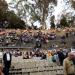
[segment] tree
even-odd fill
[[[75,0],[71,0],[72,4],[72,6],[75,10]]]
[[[54,20],[54,16],[52,16],[51,19],[51,28],[55,28]]]
[[[20,19],[22,18],[20,18],[12,11],[8,11],[8,5],[6,1],[4,0],[0,0],[0,28],[25,28],[25,24],[23,20]]]
[[[60,22],[61,27],[68,27],[69,25],[68,21],[67,21],[66,17],[63,16],[63,17]]]
[[[5,13],[6,13],[8,9],[8,5],[6,1],[4,0],[0,0],[0,26],[2,29],[5,19],[6,21],[6,17]]]
[[[16,9],[18,13],[17,12],[18,16],[19,16],[24,19],[25,19],[25,21],[26,23],[30,21],[31,23],[31,24],[35,21],[39,20],[41,24],[42,22],[42,25],[45,24],[45,21],[47,17],[48,13],[48,9],[49,3],[54,2],[52,3],[57,4],[56,0],[30,0],[33,2],[31,3],[27,1],[29,0],[19,0],[17,1],[15,0],[14,4],[16,1],[16,5],[13,7],[16,8]],[[27,19],[28,17],[29,15],[29,19]],[[27,14],[28,14],[28,15],[27,16]]]
[[[0,11],[6,11],[8,9],[8,5],[6,1],[4,0],[0,0]]]
[[[41,10],[42,14],[42,19],[41,20],[43,24],[45,22],[45,18],[46,18],[48,13],[48,9],[49,3],[54,2],[52,3],[57,4],[56,0],[38,0],[38,1],[37,5],[40,10]]]
[[[9,22],[8,26],[5,28],[18,28],[22,29],[25,28],[25,23],[22,19],[21,21],[21,17],[20,19],[13,11],[8,11],[7,14],[8,18],[7,16],[7,21]]]
[[[10,4],[11,7],[16,9],[17,13],[16,14],[22,19],[24,19],[25,23],[30,26],[36,21],[39,20],[41,25],[46,27],[43,28],[47,27],[47,23],[49,27],[50,24],[49,21],[51,21],[51,17],[54,15],[56,15],[52,13],[56,10],[54,9],[57,4],[57,0],[29,0],[31,1],[27,0],[12,0],[12,2]],[[71,3],[73,8],[75,8],[75,0],[63,0],[64,4],[64,6],[66,6],[63,10],[63,11],[62,10],[61,8],[59,12],[61,11],[64,13],[61,13],[61,15],[65,15],[63,14],[67,13],[65,14],[70,13],[71,15],[69,16],[73,16],[72,15],[71,13],[73,12],[71,11],[72,12],[66,10],[70,10],[68,9],[71,8]],[[52,24],[53,27],[53,22],[51,22]]]

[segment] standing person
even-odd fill
[[[4,75],[9,75],[9,71],[11,64],[12,57],[10,52],[8,50],[4,53],[3,57],[4,67]]]
[[[39,38],[37,38],[35,43],[35,47],[34,47],[36,51],[38,50],[39,51],[41,49],[42,45],[41,39]]]
[[[74,55],[71,51],[69,54],[68,52],[68,57],[64,59],[63,64],[64,75],[75,75],[75,67],[72,60],[74,59]]]
[[[60,65],[63,65],[63,61],[65,57],[62,51],[63,50],[58,49],[57,54],[59,59]]]
[[[42,46],[41,40],[42,39],[38,38],[36,40],[36,48],[41,48]]]
[[[66,32],[66,38],[70,37],[69,36],[68,32]]]

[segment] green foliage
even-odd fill
[[[6,27],[9,28],[21,28],[19,29],[25,28],[25,24],[24,21],[19,18],[14,12],[10,11],[8,11],[7,14],[8,18],[7,16],[7,20],[9,23],[10,24]]]
[[[6,11],[8,9],[8,5],[6,1],[4,0],[0,0],[0,10],[2,11]]]
[[[6,19],[6,15],[4,11],[0,10],[0,22],[5,20]]]
[[[55,28],[54,19],[56,17],[52,16],[51,19],[51,28]]]
[[[67,21],[66,17],[63,17],[60,22],[61,27],[68,27],[69,25],[68,21]]]
[[[5,0],[0,0],[0,22],[5,20],[6,18],[6,14],[5,14],[8,8],[8,5]]]
[[[19,18],[13,11],[9,11],[5,12],[4,11],[0,11],[0,20],[1,26],[0,27],[5,28],[21,28],[19,29],[25,28],[25,24],[24,21]],[[6,20],[8,23],[7,27],[5,24],[3,27],[3,25]]]
[[[55,25],[52,21],[51,24],[51,28],[53,28],[54,30],[55,26]]]
[[[73,0],[72,1],[72,6],[75,10],[75,1]]]

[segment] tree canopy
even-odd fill
[[[20,17],[19,19],[19,15],[18,17],[14,12],[15,11],[9,11],[8,9],[8,5],[6,1],[4,0],[0,0],[0,28],[25,28],[25,24],[23,20],[22,21]]]
[[[72,6],[75,10],[75,0],[71,0],[72,4]]]
[[[53,12],[55,11],[55,7],[56,7],[58,3],[57,0],[29,0],[31,1],[27,0],[12,0],[12,1],[9,5],[10,7],[15,9],[16,11],[16,15],[15,12],[11,11],[8,9],[8,5],[6,1],[4,0],[0,0],[0,27],[3,27],[8,28],[6,27],[11,28],[17,28],[17,27],[21,28],[25,28],[26,26],[27,25],[32,26],[35,22],[39,21],[37,22],[40,22],[41,26],[43,26],[48,24],[50,28],[51,25],[52,28],[55,27],[55,22],[54,24],[56,16],[54,19],[54,15]],[[61,24],[63,25],[67,24],[65,25],[69,24],[66,22],[68,22],[66,18],[67,16],[66,17],[64,16],[60,21]],[[67,0],[65,4],[71,3],[69,2],[71,1],[72,2],[71,4],[73,5],[71,5],[75,10],[75,1],[73,0],[71,0],[67,1],[69,0]],[[71,14],[70,16],[72,16],[72,11],[71,13],[66,13],[68,14],[66,15]],[[9,22],[7,24],[9,25],[3,25],[7,23],[5,21]],[[64,11],[68,10],[68,8],[65,8]],[[74,21],[68,21],[71,23]],[[44,26],[46,27],[48,26]]]

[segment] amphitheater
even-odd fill
[[[18,57],[14,57],[13,55],[12,62],[10,70],[10,75],[63,75],[63,66],[58,66],[57,64],[53,63],[48,60],[41,60],[37,59],[39,60],[33,59],[22,59],[24,58],[20,56]],[[73,37],[74,39],[75,37],[75,36],[70,37],[72,36],[70,36],[66,41],[67,41],[67,45],[70,46],[69,43],[70,45],[72,41],[74,41]],[[28,50],[26,51],[31,50],[31,47],[29,47],[30,43],[27,47],[29,48],[25,50]],[[56,40],[54,40],[54,44],[56,41],[56,43],[60,41],[60,39]],[[0,47],[0,49],[4,49],[8,47]],[[0,58],[0,62],[3,62],[1,57],[0,55],[1,60]],[[17,47],[12,47],[15,49],[17,48]],[[19,48],[18,46],[18,49],[21,48],[23,50],[20,46]],[[50,42],[51,44],[51,41]],[[53,44],[53,41],[52,42]]]
[[[45,60],[41,60],[27,59],[22,59],[22,57],[15,57],[13,56],[12,60],[12,64],[10,70],[10,75],[63,75],[63,67],[61,66],[57,66],[57,64],[53,63],[49,62],[51,61]],[[1,59],[0,62],[2,61]]]
[[[51,61],[45,60],[36,60],[32,59],[34,60],[30,59],[26,59],[24,60],[23,58],[23,60],[18,57],[16,60],[15,58],[13,62],[12,60],[12,67],[10,73],[12,75],[63,75],[63,67],[61,66],[57,66],[56,64],[52,63],[49,62]],[[15,61],[17,62],[14,62]]]

